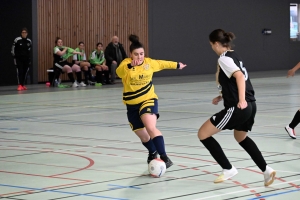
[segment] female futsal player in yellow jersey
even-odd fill
[[[131,41],[130,50],[131,57],[124,59],[116,70],[117,75],[122,79],[123,87],[123,101],[127,108],[127,114],[128,120],[132,129],[141,140],[143,144],[148,150],[149,154],[147,163],[156,158],[158,153],[161,159],[166,163],[166,167],[168,168],[173,164],[166,154],[163,136],[160,131],[156,128],[156,122],[159,116],[158,109],[158,104],[157,100],[158,98],[154,91],[154,87],[152,83],[152,79],[153,73],[166,69],[183,69],[186,65],[179,62],[156,60],[144,57],[144,46],[139,42],[139,38],[135,35],[130,35],[129,40]]]

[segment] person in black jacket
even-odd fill
[[[14,41],[13,43],[11,52],[14,57],[14,64],[16,65],[17,69],[18,88],[16,89],[19,91],[23,90],[27,90],[27,88],[25,85],[27,75],[29,70],[29,66],[31,63],[30,55],[32,44],[31,39],[27,38],[28,32],[27,28],[23,28],[21,32],[21,37],[17,37]]]
[[[111,82],[109,80],[105,80],[109,82],[107,83],[113,83],[115,82],[116,74],[116,69],[119,64],[126,58],[128,57],[121,43],[119,43],[119,39],[117,36],[113,36],[112,38],[112,42],[109,43],[106,48],[104,53],[105,55],[106,63],[109,68],[111,76]]]

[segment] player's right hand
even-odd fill
[[[140,61],[138,60],[132,60],[131,62],[131,66],[136,66],[140,64]]]
[[[215,97],[212,101],[212,104],[217,105],[221,100],[222,102],[223,97],[222,99],[222,96],[217,96],[219,97]]]

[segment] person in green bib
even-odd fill
[[[100,42],[99,41],[96,45],[96,49],[92,51],[91,55],[90,56],[90,63],[92,64],[92,68],[96,70],[96,82],[95,86],[100,86],[104,84],[111,84],[110,80],[109,79],[109,69],[107,65],[106,66],[106,62],[103,50],[103,44]],[[103,80],[102,75],[104,74],[106,81]]]
[[[94,84],[92,78],[91,70],[90,68],[91,66],[89,62],[87,61],[85,51],[85,45],[83,41],[79,42],[78,46],[75,50],[76,52],[80,52],[82,54],[74,54],[73,57],[73,63],[79,65],[81,69],[84,73],[85,80],[85,84],[91,85]]]
[[[61,38],[57,37],[55,41],[56,47],[55,45],[53,53],[54,59],[54,64],[53,68],[56,72],[56,76],[55,79],[59,78],[60,73],[64,73],[66,72],[69,78],[72,83],[72,87],[76,88],[76,87],[80,86],[84,87],[86,86],[82,81],[81,72],[80,68],[77,64],[73,64],[68,62],[67,59],[75,54],[79,54],[82,55],[82,53],[78,52],[71,48],[63,46],[63,42]],[[77,84],[73,76],[73,72],[75,72],[77,77]]]

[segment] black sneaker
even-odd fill
[[[169,158],[168,156],[160,156],[160,159],[164,161],[166,165],[166,168],[168,168],[172,166],[173,164],[173,163]]]
[[[153,152],[155,153],[149,154],[148,155],[147,163],[149,164],[152,160],[157,158],[157,153],[158,155],[157,151]]]

